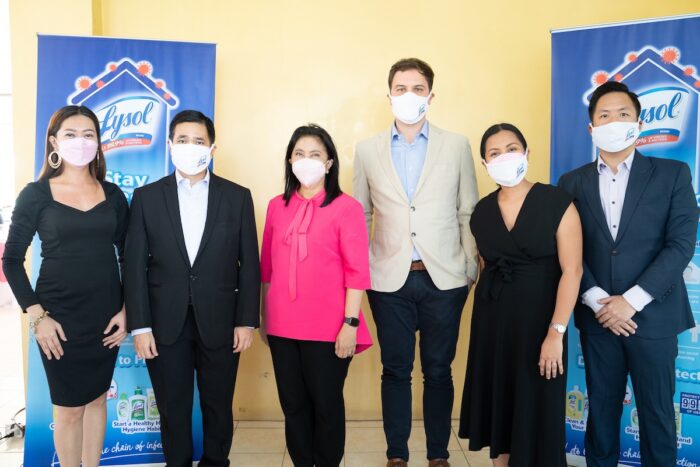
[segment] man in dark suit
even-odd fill
[[[170,125],[168,143],[176,172],[134,192],[125,255],[125,297],[128,327],[132,331],[136,353],[146,360],[160,414],[163,449],[167,465],[173,467],[192,466],[192,428],[193,382],[196,372],[203,422],[204,446],[200,466],[227,466],[233,431],[232,404],[239,354],[251,345],[253,329],[259,325],[259,293],[260,281],[257,237],[252,199],[249,190],[209,172],[208,168],[214,147],[215,133],[212,121],[200,112],[189,110],[176,114]]]
[[[575,308],[575,324],[580,331],[589,400],[589,412],[585,442],[587,466],[591,467],[616,466],[620,453],[620,421],[628,374],[631,378],[638,411],[642,466],[668,467],[676,464],[676,430],[673,398],[675,390],[675,360],[678,348],[677,334],[695,326],[682,274],[694,254],[698,217],[698,212],[689,167],[681,162],[644,156],[634,149],[641,125],[639,100],[624,84],[612,81],[598,87],[590,99],[589,112],[593,142],[600,152],[597,160],[562,176],[558,184],[573,196],[581,218],[584,237],[584,273],[581,284],[582,300]]]

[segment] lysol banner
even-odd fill
[[[700,145],[699,129],[700,59],[700,16],[659,19],[622,24],[552,31],[552,90],[551,179],[554,184],[563,173],[595,160],[596,153],[588,131],[589,119],[587,109],[590,96],[597,86],[609,80],[622,81],[639,96],[642,106],[641,118],[643,124],[637,146],[644,155],[679,160],[690,166],[697,197]],[[675,397],[678,456],[676,466],[700,466],[700,326],[678,336],[679,351],[676,366],[676,392]],[[570,465],[584,465],[584,436],[588,411],[588,404],[583,361],[578,332],[571,325],[569,336],[568,384],[566,406],[567,449]],[[623,406],[620,436],[621,442],[620,465],[641,465],[639,446],[639,423],[632,385],[628,380],[627,391]],[[700,250],[696,252],[684,275],[696,323],[700,325]]]
[[[35,176],[39,174],[44,159],[46,128],[53,112],[67,104],[84,105],[92,109],[100,120],[102,145],[107,166],[107,180],[117,184],[130,200],[134,189],[157,180],[173,171],[166,146],[169,120],[180,110],[196,109],[214,118],[215,44],[41,35],[38,41],[38,75],[35,168]],[[100,465],[124,465],[163,463],[159,416],[145,362],[136,355],[130,337],[121,345],[107,402],[107,427]],[[24,463],[26,467],[60,465],[53,444],[53,411],[45,375],[36,343],[32,334],[29,345],[27,409],[27,432]],[[195,397],[193,416],[193,437],[196,460],[200,458],[202,438],[199,399]],[[39,271],[40,254],[38,238],[33,247],[33,272]]]

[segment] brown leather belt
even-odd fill
[[[425,271],[426,269],[425,264],[420,260],[417,261],[412,261],[410,268],[410,271]]]

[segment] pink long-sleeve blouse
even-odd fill
[[[343,193],[325,207],[320,207],[326,197],[323,190],[314,197],[307,200],[295,192],[287,206],[281,194],[269,202],[264,230],[261,257],[261,272],[262,282],[271,284],[265,298],[267,334],[275,336],[303,340],[334,342],[343,323],[347,288],[365,290],[370,287],[369,256],[368,238],[363,211],[360,203]],[[373,344],[362,313],[360,311],[356,353],[361,352]]]

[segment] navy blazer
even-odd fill
[[[635,285],[640,285],[654,300],[632,318],[638,326],[636,335],[645,338],[657,338],[670,337],[695,326],[682,273],[694,255],[698,220],[698,209],[689,168],[684,162],[644,156],[636,151],[629,177],[617,238],[613,240],[603,212],[599,189],[599,175],[595,161],[561,176],[558,185],[572,195],[581,218],[583,233],[583,275],[580,290],[580,294],[597,285],[611,295],[620,295]],[[574,309],[575,324],[580,331],[591,334],[609,332],[600,325],[589,307],[579,302]]]

